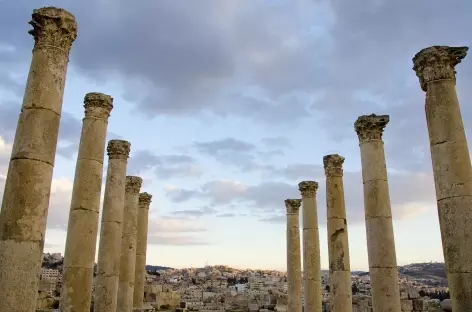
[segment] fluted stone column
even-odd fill
[[[147,240],[148,230],[148,223],[149,207],[152,199],[152,195],[145,192],[139,194],[138,214],[137,229],[137,240],[136,255],[135,278],[134,295],[133,304],[134,308],[142,308],[144,297],[144,290],[146,267]]]
[[[302,312],[302,282],[300,242],[299,223],[299,211],[302,199],[288,199],[284,201],[287,211],[287,230],[286,234],[287,238],[287,270],[288,292],[288,311],[293,312]]]
[[[117,297],[119,278],[119,273],[121,250],[122,232],[122,228],[124,209],[127,162],[130,150],[130,143],[122,140],[109,140],[107,150],[109,158],[101,224],[100,237],[97,267],[97,275],[95,281],[94,312],[116,312],[117,306]]]
[[[89,312],[91,303],[93,275],[98,227],[100,199],[102,182],[103,166],[108,119],[113,106],[113,98],[101,93],[87,93],[84,100],[85,116],[83,123],[74,180],[66,241],[60,307],[61,312]]]
[[[336,154],[323,156],[323,160],[326,178],[327,225],[328,237],[329,269],[330,293],[332,312],[352,312],[352,290],[348,236],[344,195],[343,176],[343,171],[342,166],[345,158]]]
[[[19,312],[29,312],[34,311],[38,294],[39,280],[52,178],[67,69],[71,46],[77,35],[77,26],[74,16],[65,10],[52,7],[33,10],[31,24],[34,29],[29,31],[35,41],[29,73],[13,145],[4,191],[0,217],[0,311]]]
[[[123,228],[121,250],[120,267],[117,312],[130,312],[133,308],[133,302],[135,278],[136,251],[137,239],[137,226],[138,214],[139,194],[142,183],[142,179],[140,177],[132,176],[126,176],[126,190],[124,212]]]
[[[373,310],[385,312],[400,312],[400,295],[398,281],[398,275],[391,208],[390,203],[386,166],[382,136],[383,131],[389,120],[389,115],[378,116],[374,114],[359,117],[355,123],[355,130],[358,135],[361,154],[363,184],[364,192],[364,203],[370,278],[372,290]]]
[[[318,187],[318,183],[313,181],[303,181],[299,183],[299,187],[302,197],[302,213],[303,235],[303,276],[304,312],[320,312],[322,309],[322,292],[321,275],[320,252],[320,245],[318,223],[316,195]]]
[[[472,172],[470,156],[455,86],[455,67],[466,55],[468,47],[433,46],[422,50],[413,57],[414,69],[418,77],[422,88],[426,93],[425,109],[429,135],[438,210],[444,256],[453,311],[472,311],[472,201]]]

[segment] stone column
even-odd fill
[[[103,166],[108,119],[113,106],[113,98],[101,93],[87,93],[84,100],[85,116],[83,123],[73,187],[68,226],[65,250],[60,306],[61,312],[89,312],[91,303],[93,275],[98,227],[100,199],[102,182]]]
[[[77,35],[77,26],[74,16],[65,10],[52,7],[33,10],[31,24],[34,29],[29,31],[35,41],[29,73],[13,145],[4,191],[0,217],[0,311],[19,312],[32,312],[36,306],[43,249],[53,170],[58,137],[58,132],[70,49]]]
[[[320,252],[320,246],[317,211],[316,192],[318,188],[318,183],[313,181],[303,181],[299,183],[299,187],[302,197],[303,250],[303,276],[304,312],[318,312],[322,310],[322,292],[321,275]]]
[[[145,192],[139,194],[138,216],[137,227],[137,240],[136,255],[135,278],[134,295],[133,304],[134,308],[142,308],[144,297],[144,290],[146,267],[147,238],[148,232],[148,221],[149,207],[153,196]]]
[[[330,295],[332,310],[334,312],[352,312],[352,286],[350,268],[350,262],[346,216],[343,181],[343,171],[342,166],[345,158],[336,154],[323,156],[323,160],[326,178],[327,225],[328,237],[329,267]]]
[[[359,117],[355,123],[355,130],[358,135],[361,154],[365,216],[370,277],[372,290],[373,310],[385,312],[400,312],[400,295],[398,281],[398,273],[390,202],[386,166],[382,136],[383,131],[389,120],[389,115],[378,116],[373,114]]]
[[[130,143],[122,140],[109,140],[107,150],[109,158],[101,224],[100,238],[97,267],[97,275],[95,281],[94,312],[116,312],[117,306],[117,294],[118,288],[122,233],[122,228],[124,209],[126,177],[127,162],[130,150]]]
[[[137,226],[138,212],[139,194],[142,183],[142,179],[140,177],[132,176],[126,176],[126,190],[124,210],[123,230],[122,237],[120,267],[117,312],[131,312],[133,308],[134,285],[135,279],[136,250],[137,238]]]
[[[422,50],[413,58],[415,72],[419,79],[422,90],[426,92],[425,110],[429,135],[431,153],[443,250],[453,311],[472,311],[472,221],[472,172],[470,156],[455,86],[455,67],[466,55],[468,47],[433,46]]]
[[[301,204],[301,199],[288,199],[284,201],[287,211],[287,270],[288,292],[288,311],[293,312],[302,312],[302,283],[301,260],[300,244],[299,221],[299,211]]]

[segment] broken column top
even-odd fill
[[[302,197],[315,197],[318,187],[318,183],[314,181],[303,181],[298,184],[299,190],[301,193]]]
[[[323,162],[325,171],[325,175],[328,177],[341,176],[343,175],[343,171],[342,166],[344,162],[345,158],[337,154],[331,154],[323,157]]]
[[[49,46],[61,49],[68,54],[73,42],[77,36],[77,24],[73,15],[64,9],[53,7],[45,7],[33,10],[32,19],[29,23],[34,28],[27,33],[31,34],[35,40],[35,46]]]
[[[87,117],[102,118],[108,118],[113,107],[113,98],[109,95],[101,93],[95,92],[90,92],[85,95],[84,102],[85,114]]]
[[[140,189],[142,185],[142,178],[137,176],[126,176],[126,193],[140,194],[139,193]]]
[[[382,136],[384,128],[385,128],[389,121],[389,115],[380,115],[372,114],[370,115],[364,115],[359,117],[354,124],[355,131],[357,132],[360,144],[366,141],[376,140],[378,141],[382,140]]]
[[[287,210],[287,214],[298,214],[301,204],[302,200],[300,199],[286,199],[285,201],[285,205]]]
[[[130,151],[130,146],[131,146],[130,142],[123,140],[111,140],[108,142],[107,149],[107,153],[110,159],[128,159]]]
[[[415,55],[413,59],[413,69],[419,78],[420,84],[423,91],[427,92],[427,84],[432,81],[450,79],[455,80],[455,66],[460,63],[463,58],[467,55],[468,47],[431,46],[422,50]]]
[[[144,192],[139,194],[139,203],[142,208],[146,208],[149,209],[149,206],[151,202],[152,196],[152,195],[146,192]]]

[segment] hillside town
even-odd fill
[[[206,312],[211,311],[286,311],[287,289],[287,277],[285,272],[270,270],[238,269],[223,265],[207,266],[200,268],[188,268],[178,269],[152,266],[148,265],[147,270],[145,290],[145,301],[150,311],[155,310],[182,310]],[[404,294],[402,301],[407,304],[414,299],[424,298],[423,304],[432,307],[439,307],[439,302],[448,298],[448,290],[443,263],[422,263],[407,265],[399,268],[400,274],[400,288]],[[46,311],[57,307],[61,289],[63,257],[58,253],[47,254],[43,256],[40,297],[38,305]],[[352,282],[353,304],[368,306],[371,293],[370,279],[368,272],[357,271],[352,273]],[[325,310],[329,311],[329,271],[322,271],[323,301]],[[430,308],[424,311],[435,311]]]

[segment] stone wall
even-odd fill
[[[173,291],[168,287],[161,285],[144,285],[144,302],[148,303],[158,311],[162,306],[169,306],[172,310],[180,306],[181,299],[181,295],[178,293]]]

